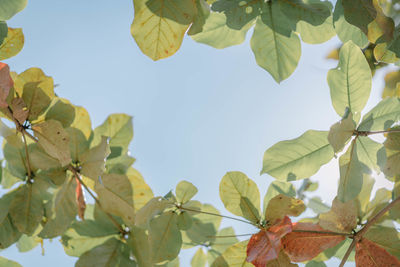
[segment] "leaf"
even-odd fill
[[[163,212],[167,207],[171,205],[168,201],[160,197],[155,197],[150,200],[140,209],[139,209],[135,215],[135,226],[146,227],[147,222],[155,216]]]
[[[356,254],[355,258],[357,266],[400,266],[400,261],[395,257],[387,252],[386,250],[365,238],[356,243]]]
[[[194,267],[205,267],[206,265],[207,260],[206,256],[203,251],[202,248],[199,248],[196,252],[192,258],[191,262],[191,266]]]
[[[28,117],[28,115],[29,111],[27,110],[26,105],[22,98],[14,98],[11,103],[11,108],[13,111],[13,116],[21,125],[25,122]]]
[[[395,228],[382,226],[380,225],[375,225],[371,227],[370,227],[363,237],[367,238],[369,241],[373,242],[383,248],[388,252],[399,259],[400,259],[400,234]]]
[[[342,4],[344,9],[344,14],[347,21],[351,24],[356,26],[361,29],[364,33],[368,33],[368,26],[371,22],[375,20],[377,16],[377,12],[375,8],[372,0],[342,0]]]
[[[127,148],[133,137],[133,130],[132,117],[125,114],[112,114],[107,118],[103,124],[97,127],[94,131],[94,137],[92,142],[91,147],[95,146],[102,142],[103,136],[109,137],[110,139],[109,144],[111,153],[109,157],[112,158],[122,155],[127,152]],[[167,1],[163,0],[161,1]]]
[[[368,137],[359,136],[356,141],[357,145],[357,154],[359,161],[370,169],[378,173],[383,169],[386,161],[386,157],[385,150],[382,144],[374,141]]]
[[[71,161],[69,146],[69,137],[67,132],[65,131],[60,122],[53,120],[49,120],[36,125],[32,127],[35,135],[38,139],[38,144],[51,156],[59,160],[62,166],[68,165]]]
[[[152,258],[156,263],[161,262],[167,260],[173,260],[178,254],[181,248],[182,244],[182,239],[180,231],[177,226],[177,214],[172,212],[165,212],[159,216],[154,218],[150,220],[149,235],[150,244],[152,249]]]
[[[312,261],[308,262],[305,266],[306,267],[326,267],[326,264],[324,262],[316,261]]]
[[[296,34],[292,32],[292,28],[290,26],[290,22],[281,12],[277,3],[275,2],[266,2],[267,6],[261,16],[257,20],[253,35],[250,42],[252,50],[255,56],[257,64],[269,72],[278,83],[288,78],[293,72],[297,66],[301,53],[301,47],[300,40]]]
[[[263,210],[265,213],[268,204],[271,199],[276,196],[280,194],[286,195],[286,196],[290,197],[294,197],[296,196],[296,192],[294,187],[291,183],[277,180],[275,180],[269,185],[268,189],[263,201]]]
[[[327,232],[318,225],[310,223],[294,223],[292,232],[283,237],[282,242],[284,250],[288,255],[290,259],[294,262],[300,262],[310,260],[312,259],[325,250],[334,247],[346,238],[343,236],[325,233],[297,232],[294,231],[320,231]]]
[[[11,220],[11,216],[8,214],[2,221],[0,224],[0,249],[4,249],[10,246],[16,242],[18,241],[22,234],[13,224]]]
[[[8,20],[14,16],[17,13],[24,9],[27,3],[27,0],[1,0],[0,3],[0,21],[3,21]]]
[[[187,33],[189,35],[193,35],[202,32],[207,19],[210,15],[210,7],[208,3],[204,0],[197,0],[195,1],[196,9],[196,13],[193,19],[193,22],[189,29]]]
[[[320,214],[321,213],[327,212],[331,209],[330,208],[328,205],[324,204],[322,200],[318,197],[312,197],[308,202],[307,207],[312,209],[314,213]]]
[[[330,70],[327,77],[333,106],[339,116],[343,117],[347,107],[357,122],[361,112],[368,100],[371,88],[371,71],[365,57],[359,47],[350,41],[345,43],[340,50],[338,67]]]
[[[75,264],[76,267],[120,267],[137,266],[130,258],[129,250],[127,245],[116,239],[112,238],[103,244],[96,247],[89,251],[84,253]]]
[[[69,127],[74,122],[76,114],[75,113],[76,109],[68,100],[61,98],[57,97],[53,99],[51,104],[45,115],[45,120],[51,120],[51,119],[59,121],[62,125],[65,128]]]
[[[241,30],[245,25],[252,21],[260,14],[262,6],[262,1],[244,0],[216,0],[212,6],[212,10],[218,12],[223,12],[226,17],[226,25],[230,28],[237,30]]]
[[[387,159],[386,164],[384,168],[384,173],[388,176],[392,176],[399,175],[400,173],[400,133],[396,132],[391,132],[393,133],[388,132],[387,138],[384,143]]]
[[[176,194],[176,198],[178,202],[184,204],[186,203],[193,198],[193,197],[198,191],[196,187],[191,183],[186,181],[181,181],[176,187],[176,191],[175,189]]]
[[[7,36],[3,41],[0,46],[0,60],[4,60],[12,57],[18,54],[22,49],[24,45],[24,37],[23,32],[21,28],[8,28],[8,31]]]
[[[110,153],[109,143],[107,137],[103,136],[100,143],[84,153],[82,155],[80,158],[81,166],[81,173],[86,176],[96,181],[100,175],[105,171],[105,163],[106,159]]]
[[[40,233],[39,236],[43,238],[53,238],[63,234],[67,230],[70,225],[75,219],[78,209],[75,199],[75,189],[77,185],[76,180],[72,177],[63,184],[61,188],[54,193],[55,195],[54,203],[52,203],[52,216],[47,215],[48,219],[43,229]]]
[[[211,264],[211,267],[250,267],[254,266],[252,264],[247,262],[246,259],[246,250],[248,242],[248,240],[247,240],[236,244],[230,247]]]
[[[347,142],[351,137],[356,127],[356,126],[353,120],[352,114],[350,113],[347,117],[338,122],[331,126],[328,136],[328,140],[329,142],[332,146],[335,153],[340,152],[344,147]]]
[[[2,44],[4,40],[7,36],[8,30],[7,23],[5,21],[1,21],[0,24],[0,45]]]
[[[14,261],[7,259],[3,257],[0,257],[0,265],[4,267],[21,267],[23,266],[18,263]]]
[[[236,30],[228,27],[226,24],[226,17],[223,13],[211,12],[206,20],[204,25],[202,31],[191,36],[191,38],[197,42],[209,45],[215,48],[220,49],[236,45],[243,43],[245,39],[247,32],[253,24],[251,22],[240,30]]]
[[[110,213],[121,217],[128,226],[134,225],[135,210],[133,200],[133,192],[130,181],[127,176],[123,175],[111,174],[103,174],[100,182],[96,181],[95,190],[97,194],[103,210]]]
[[[6,101],[9,94],[10,89],[13,87],[13,81],[10,75],[10,72],[9,67],[7,64],[0,62],[0,107],[4,108],[8,106],[7,102]]]
[[[135,226],[131,228],[131,230],[132,234],[129,235],[128,244],[132,249],[136,261],[139,266],[148,267],[154,267],[153,262],[151,256],[151,249],[149,241],[148,235],[145,230]]]
[[[145,181],[141,174],[135,169],[133,168],[129,168],[126,174],[131,184],[131,185],[133,192],[134,209],[137,211],[147,204],[154,196],[152,191],[150,187]]]
[[[400,72],[398,71],[387,72],[384,78],[385,83],[385,87],[382,94],[382,98],[393,97],[395,96],[400,97],[400,87],[397,86],[397,85],[400,81]]]
[[[363,218],[365,214],[368,203],[370,202],[371,192],[374,185],[375,181],[370,175],[364,173],[363,178],[363,183],[361,191],[355,200],[357,201],[357,205],[358,215],[359,218]]]
[[[330,231],[337,232],[346,233],[350,234],[357,226],[357,209],[354,199],[344,203],[335,198],[332,203],[332,206],[330,211],[319,215],[319,225],[323,228]]]
[[[221,240],[217,238],[213,241],[209,242],[212,249],[218,256],[225,252],[229,247],[238,242],[238,239],[236,238],[234,229],[231,227],[226,227],[228,228],[224,228],[217,232],[216,236],[226,236],[223,238],[223,242],[221,242]],[[214,257],[210,258],[210,253],[208,253],[209,255],[209,265],[213,264],[212,263],[215,259]]]
[[[76,178],[75,196],[75,200],[77,205],[78,211],[78,215],[81,220],[84,220],[84,215],[86,207],[86,203],[83,190],[82,185],[78,179]]]
[[[240,172],[228,172],[221,180],[219,189],[220,193],[220,197],[226,209],[237,216],[241,216],[255,223],[257,223],[260,219],[259,209],[260,205],[260,197],[258,188],[256,184],[244,174]]]
[[[36,236],[28,236],[24,234],[23,234],[16,244],[17,247],[19,252],[27,252],[35,248],[39,243],[42,239],[41,239]]]
[[[38,226],[43,216],[43,206],[41,196],[36,184],[27,184],[19,188],[16,193],[10,205],[9,211],[12,221],[15,226],[20,232],[31,236]]]
[[[90,117],[86,109],[82,107],[78,106],[74,106],[75,110],[75,115],[74,120],[71,124],[70,127],[78,129],[83,133],[87,140],[90,137],[92,132],[91,123]]]
[[[342,1],[336,1],[336,3],[333,15],[333,19],[334,27],[336,31],[337,35],[342,42],[345,43],[351,40],[355,44],[361,48],[363,48],[367,46],[369,42],[367,37],[365,33],[361,29],[354,25],[348,22],[345,17],[343,8]]]
[[[267,267],[295,267],[299,266],[296,264],[292,264],[290,259],[282,249],[279,253],[278,258],[275,259],[268,262],[266,266]]]
[[[286,216],[285,218],[279,221],[273,226],[266,230],[263,229],[256,234],[252,235],[248,243],[247,248],[247,261],[253,263],[254,266],[259,267],[264,267],[268,262],[272,260],[277,259],[282,246],[281,242],[281,238],[292,231],[292,225],[290,219]]]
[[[337,197],[340,202],[346,202],[355,198],[360,193],[362,186],[363,180],[363,176],[362,167],[358,159],[357,154],[357,144],[354,139],[346,152],[339,159],[340,177]]]
[[[183,0],[179,1],[173,0],[134,0],[134,6],[135,14],[131,29],[131,33],[137,44],[143,53],[152,59],[157,60],[171,56],[178,50],[183,40],[184,35],[192,22],[197,10],[193,0]]]
[[[39,115],[43,113],[50,104],[55,95],[54,94],[54,83],[52,77],[46,76],[42,70],[38,68],[30,68],[17,76],[14,81],[14,88],[17,93],[21,96],[26,104],[29,111],[29,115],[28,118],[31,122],[38,118]]]
[[[265,220],[271,224],[275,224],[276,221],[283,219],[286,215],[293,216],[299,216],[305,210],[305,206],[302,200],[292,198],[282,194],[279,194],[273,198],[269,201],[265,212]]]
[[[390,128],[395,122],[399,121],[400,117],[400,98],[395,97],[391,98],[387,98],[381,101],[373,108],[368,113],[364,115],[362,120],[357,129],[359,131],[373,131],[386,130]]]
[[[266,173],[280,180],[289,180],[289,181],[307,178],[315,174],[321,166],[329,162],[333,156],[333,150],[327,139],[328,132],[322,131],[309,130],[298,138],[292,140],[282,141],[269,148],[264,154],[262,174]]]
[[[381,188],[376,191],[374,199],[370,200],[367,205],[364,218],[362,219],[366,220],[371,218],[379,212],[386,206],[388,205],[392,197],[392,192],[388,190],[385,188]],[[384,215],[382,218],[385,219]]]

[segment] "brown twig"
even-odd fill
[[[337,232],[323,231],[304,230],[292,230],[292,232],[305,233],[309,233],[322,234],[337,235],[349,237],[353,237],[354,235],[355,234],[341,233]]]
[[[400,129],[387,129],[389,130],[373,131],[362,131],[354,130],[354,131],[353,135],[358,136],[367,136],[377,134],[389,133],[394,132],[400,132]]]
[[[340,263],[339,267],[343,267],[346,262],[352,251],[356,245],[361,239],[362,237],[374,223],[378,220],[395,205],[400,202],[400,196],[395,199],[379,212],[363,226],[363,228],[355,234],[353,240],[351,244],[347,250],[346,253],[342,259],[341,263]]]
[[[25,135],[23,131],[20,133],[22,133],[23,141],[24,141],[25,151],[27,166],[28,177],[28,181],[30,184],[32,177],[33,179],[32,174],[30,160],[29,156],[27,143]]]

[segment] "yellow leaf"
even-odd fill
[[[24,36],[21,28],[8,28],[8,32],[7,36],[3,41],[3,42],[0,46],[0,60],[4,60],[14,56],[18,54],[22,49],[24,44]]]

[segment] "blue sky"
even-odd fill
[[[298,67],[292,77],[278,85],[267,72],[257,66],[247,40],[244,44],[223,50],[219,50],[197,43],[186,37],[179,52],[170,58],[155,62],[142,54],[130,34],[130,27],[133,17],[133,1],[106,1],[102,0],[70,1],[30,0],[26,9],[9,21],[9,27],[22,27],[25,35],[25,47],[19,55],[6,61],[14,71],[21,72],[30,67],[40,67],[60,85],[56,89],[57,94],[68,99],[74,104],[84,106],[91,115],[93,126],[98,126],[110,113],[126,113],[134,116],[134,140],[131,146],[131,153],[137,160],[134,166],[141,172],[156,195],[165,194],[181,180],[188,180],[199,188],[197,199],[215,205],[222,213],[229,215],[219,198],[218,187],[220,179],[228,171],[242,171],[257,182],[263,197],[272,178],[267,175],[260,176],[263,153],[269,147],[279,141],[297,137],[309,129],[326,130],[339,119],[332,107],[326,77],[327,71],[336,66],[336,62],[324,59],[327,53],[340,43],[336,38],[322,45],[302,45],[302,55]],[[46,256],[42,257],[39,247],[25,254],[18,253],[15,247],[2,251],[0,255],[16,260],[25,267],[44,266],[72,266],[77,259],[66,256],[57,240],[45,243]],[[327,164],[314,179],[320,182],[320,194],[330,203],[335,194],[338,174],[335,164]],[[378,72],[367,109],[379,101],[382,87],[382,73]],[[254,232],[246,225],[230,221],[224,221],[224,226],[233,225],[238,234]],[[182,266],[188,266],[189,253],[184,253]]]

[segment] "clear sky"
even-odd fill
[[[84,106],[91,115],[93,126],[98,126],[110,113],[126,113],[134,116],[134,140],[131,146],[131,153],[137,160],[134,166],[141,172],[156,195],[164,195],[182,179],[190,181],[199,188],[197,199],[214,205],[224,214],[231,215],[224,208],[219,198],[218,187],[222,176],[228,171],[242,171],[257,182],[263,197],[269,184],[273,179],[267,175],[260,175],[264,150],[281,140],[296,138],[309,129],[326,130],[339,119],[331,105],[326,76],[328,70],[336,66],[336,62],[324,59],[327,53],[340,43],[336,38],[322,45],[302,45],[302,55],[297,69],[289,79],[278,85],[270,75],[256,64],[248,40],[240,46],[219,50],[197,43],[186,37],[180,50],[171,58],[155,62],[143,55],[130,35],[130,27],[133,17],[133,5],[131,0],[121,1],[89,0],[81,1],[29,0],[27,8],[9,21],[9,27],[22,27],[25,35],[25,47],[19,55],[6,61],[14,71],[21,72],[30,67],[40,67],[60,85],[55,90],[59,96],[67,98],[74,104]],[[65,255],[57,239],[45,243],[45,257],[40,256],[40,247],[21,255],[15,247],[0,252],[2,256],[14,259],[26,267],[47,266],[67,267],[73,265],[76,259]],[[329,204],[336,192],[338,173],[335,164],[328,164],[312,179],[320,181],[320,194]],[[367,109],[379,101],[382,87],[382,74],[378,72]],[[233,225],[238,234],[255,232],[246,225],[230,221],[223,221],[224,226]],[[185,253],[181,266],[188,266],[189,253]],[[385,182],[381,178],[378,184],[382,186]]]

